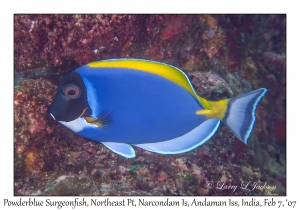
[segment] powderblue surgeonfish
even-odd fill
[[[235,136],[246,144],[254,125],[256,106],[267,90],[263,88],[229,99],[225,99],[218,101],[209,101],[197,95],[188,78],[181,70],[173,66],[158,62],[136,59],[114,59],[92,62],[69,73],[62,78],[53,102],[48,110],[52,118],[81,136],[101,143],[114,152],[127,158],[135,158],[135,152],[132,146],[138,147],[153,152],[163,154],[176,154],[190,151],[203,144],[211,138],[217,130],[221,121],[233,132]]]

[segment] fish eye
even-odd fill
[[[80,97],[81,93],[80,89],[77,85],[73,84],[67,84],[69,85],[65,85],[63,88],[63,92],[65,96],[66,95],[68,98],[72,99],[76,99]]]

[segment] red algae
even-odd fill
[[[108,54],[119,57],[122,54],[113,52],[123,47],[128,40],[128,37],[136,33],[134,28],[132,27],[135,23],[137,15],[72,15],[64,14],[62,15],[14,15],[15,63],[15,72],[24,71],[29,68],[36,68],[41,66],[45,62],[55,70],[62,71],[59,67],[62,65],[83,65],[95,60],[108,58]],[[73,64],[75,59],[78,63]]]
[[[183,30],[189,26],[191,20],[188,15],[173,15],[169,17],[167,21],[165,21],[164,26],[165,26],[161,32],[161,35],[163,39],[169,39],[173,37],[177,34],[182,30]]]
[[[274,127],[275,131],[276,138],[279,142],[284,143],[286,142],[286,122],[285,115],[282,119],[278,119],[275,123]]]

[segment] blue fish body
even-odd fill
[[[135,153],[131,145],[162,154],[175,154],[189,151],[206,142],[216,131],[221,120],[228,126],[239,139],[246,143],[252,129],[255,119],[255,109],[258,102],[265,93],[266,89],[259,89],[248,97],[244,97],[240,100],[235,99],[212,102],[197,96],[186,75],[180,70],[173,66],[151,61],[132,59],[117,59],[95,62],[79,68],[65,76],[62,80],[54,100],[49,110],[53,118],[80,135],[103,144],[116,153],[128,158],[135,157]],[[239,111],[241,105],[246,112],[235,113],[235,105]],[[236,116],[241,119],[243,126],[235,121]]]
[[[195,115],[195,110],[203,109],[202,105],[193,96],[178,85],[164,78],[150,73],[117,68],[111,69],[103,69],[100,71],[88,71],[86,66],[77,70],[83,77],[83,81],[89,88],[87,89],[88,103],[93,104],[89,101],[89,97],[98,102],[92,107],[94,117],[100,116],[103,110],[113,113],[113,126],[109,129],[103,130],[96,128],[91,128],[99,134],[96,135],[90,130],[79,132],[79,134],[100,142],[109,139],[110,141],[134,144],[156,142],[162,140],[169,140],[179,136],[183,135],[205,121],[205,117]]]

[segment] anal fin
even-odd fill
[[[216,131],[220,123],[220,119],[209,119],[204,122],[195,128],[191,131],[184,135],[170,140],[154,143],[135,144],[133,145],[149,151],[158,153],[163,154],[175,154],[187,152],[203,144],[212,137],[212,136]]]
[[[129,158],[134,158],[135,156],[135,152],[133,148],[129,145],[124,143],[114,142],[100,142],[103,144],[108,148],[114,152],[124,157]]]

